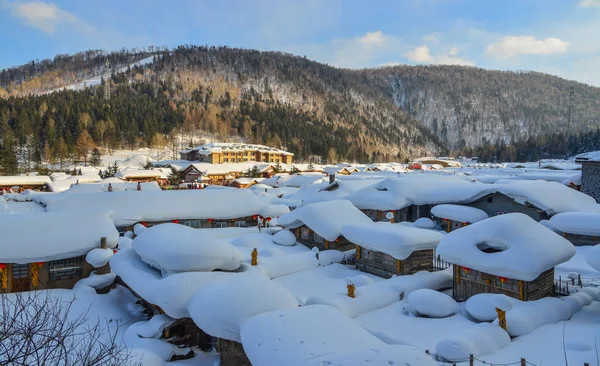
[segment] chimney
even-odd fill
[[[137,184],[137,191],[141,191],[142,189],[141,188],[141,184],[139,181]]]
[[[107,238],[105,237],[101,237],[101,241],[100,248],[105,249],[107,249]]]
[[[329,183],[330,185],[334,183],[335,181],[335,173],[333,173],[329,175]]]

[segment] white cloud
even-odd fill
[[[366,47],[380,47],[384,46],[385,42],[385,38],[384,34],[380,31],[376,31],[374,32],[369,32],[367,33],[363,36],[358,38],[357,41]]]
[[[438,43],[441,36],[441,33],[439,32],[434,32],[423,37],[423,40],[426,42],[434,43]]]
[[[17,2],[8,4],[12,16],[21,19],[25,25],[42,30],[47,33],[53,33],[56,31],[56,27],[61,23],[74,23],[78,20],[74,15],[61,9],[55,3],[47,3],[39,1],[31,1],[29,2]]]
[[[593,7],[600,8],[600,0],[583,0],[579,2],[579,6],[586,7]]]
[[[458,56],[458,47],[453,47],[446,53],[433,55],[429,47],[425,45],[423,45],[402,54],[403,57],[414,63],[439,64],[469,66],[474,66],[474,63]]]
[[[540,40],[532,36],[506,36],[498,42],[491,44],[487,46],[487,53],[492,55],[495,57],[504,59],[516,57],[520,55],[533,54],[544,54],[544,55],[560,53],[566,53],[569,43],[558,38],[548,38]]]

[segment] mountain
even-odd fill
[[[527,159],[565,154],[582,148],[580,135],[591,141],[600,123],[600,89],[536,72],[503,72],[456,66],[400,66],[358,70],[340,69],[289,54],[220,47],[186,46],[173,49],[124,50],[116,52],[88,51],[0,71],[0,132],[9,130],[15,150],[32,161],[75,158],[83,150],[77,148],[77,140],[88,133],[94,145],[110,148],[164,145],[177,134],[186,136],[185,144],[195,144],[202,137],[263,143],[289,149],[301,160],[396,161],[427,154],[445,154],[452,152],[479,153],[492,159]],[[106,58],[111,64],[110,101],[103,100],[103,75]],[[555,141],[557,147],[539,148],[544,141]]]

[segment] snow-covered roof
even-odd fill
[[[255,165],[258,169],[259,173],[263,173],[273,167],[271,164],[252,162],[246,162],[242,163],[230,163],[222,164],[200,163],[196,163],[190,164],[182,170],[187,170],[190,166],[194,168],[198,171],[205,175],[215,175],[226,174],[234,172],[240,173],[252,170]]]
[[[593,152],[588,152],[580,154],[575,157],[575,161],[579,163],[592,162],[600,162],[600,151],[591,151]]]
[[[435,249],[444,235],[436,231],[423,229],[385,222],[372,222],[367,224],[356,224],[346,225],[342,227],[342,235],[351,242],[368,249],[388,254],[397,259],[403,260],[407,258],[415,251],[422,250]]]
[[[488,214],[484,211],[477,208],[465,206],[449,204],[443,204],[435,206],[431,209],[431,213],[435,216],[444,219],[460,222],[475,223],[488,218]]]
[[[42,185],[49,184],[53,181],[47,176],[0,176],[0,186],[9,186],[32,185]]]
[[[54,179],[49,185],[52,192],[63,192],[69,190],[73,186],[82,184],[93,183],[101,181],[100,175],[95,174],[91,174],[87,175],[76,175],[72,176],[62,177],[58,179]]]
[[[143,169],[129,169],[127,170],[120,171],[115,174],[115,177],[122,179],[143,178],[158,178],[165,177],[165,171],[168,176],[168,171],[161,169],[151,169],[147,170]]]
[[[64,191],[65,194],[80,193],[107,192],[109,183],[111,184],[112,190],[113,192],[122,191],[137,191],[137,183],[133,182],[124,182],[116,178],[108,179],[93,183],[79,184],[72,185],[68,190]],[[154,181],[150,182],[146,182],[140,183],[141,189],[143,191],[160,191],[161,189],[157,182]]]
[[[329,241],[333,241],[341,235],[341,230],[344,225],[361,224],[371,223],[373,221],[351,204],[348,200],[333,200],[330,201],[314,203],[300,207],[287,214],[283,215],[278,219],[278,223],[283,226],[292,229],[305,225],[314,231],[320,236]]]
[[[529,281],[534,280],[543,272],[570,259],[575,253],[575,247],[566,239],[540,224],[528,216],[520,213],[512,213],[493,217],[451,232],[444,236],[437,248],[437,253],[448,262],[490,274],[515,279]]]
[[[262,145],[251,144],[241,143],[219,143],[215,142],[187,149],[181,152],[186,153],[192,151],[198,151],[199,154],[207,155],[211,153],[230,152],[253,151],[257,151],[271,153],[277,153],[285,155],[295,155],[286,151],[275,148]]]
[[[0,263],[21,263],[44,262],[81,256],[85,255],[91,250],[100,246],[101,238],[106,237],[108,246],[112,247],[116,246],[119,235],[111,219],[109,211],[92,211],[88,208],[77,212],[59,213],[39,213],[8,215],[3,215],[0,221]]]
[[[600,213],[574,212],[566,212],[555,215],[549,220],[553,227],[564,233],[592,236],[600,236]]]
[[[132,191],[71,194],[52,194],[32,196],[32,199],[45,205],[48,212],[78,212],[89,208],[109,210],[113,212],[112,218],[116,226],[125,226],[144,221],[165,221],[177,219],[228,219],[245,217],[257,214],[267,217],[276,217],[290,210],[284,205],[267,205],[257,198],[250,190],[230,188],[226,189],[167,191]]]

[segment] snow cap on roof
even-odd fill
[[[600,213],[574,212],[566,212],[555,215],[549,220],[552,226],[562,232],[565,233],[589,236],[600,236]]]
[[[190,149],[182,150],[182,152],[186,153],[192,151],[198,151],[199,154],[206,154],[224,152],[252,151],[256,151],[272,153],[279,153],[285,155],[293,155],[295,154],[286,151],[275,148],[262,145],[251,144],[241,143],[224,143],[214,142],[195,147]]]
[[[100,247],[101,237],[107,237],[107,246],[112,247],[116,246],[119,235],[111,219],[109,211],[92,211],[87,210],[65,213],[39,213],[8,215],[3,215],[0,221],[0,263],[17,263],[21,264],[37,262],[44,262],[82,256],[86,255],[90,250]]]
[[[163,177],[165,173],[161,170],[157,169],[129,169],[127,170],[120,171],[115,174],[115,177],[122,179],[141,178],[159,178]]]
[[[435,216],[439,218],[446,219],[458,222],[475,223],[483,220],[489,218],[488,214],[484,211],[474,207],[465,206],[449,204],[443,204],[435,206],[431,209],[431,213]]]
[[[227,219],[248,217],[256,214],[269,217],[276,217],[272,214],[280,214],[290,209],[279,206],[267,205],[261,201],[250,190],[230,188],[232,189],[221,189],[181,191],[133,191],[111,192],[85,193],[75,195],[59,194],[35,195],[34,200],[45,205],[48,212],[78,212],[89,208],[111,210],[114,223],[118,226],[125,226],[144,221],[165,221],[177,219]]]
[[[591,151],[593,152],[588,152],[580,154],[575,157],[575,161],[579,163],[590,162],[600,162],[600,151]]]
[[[9,186],[32,185],[42,185],[49,184],[53,181],[47,176],[0,176],[0,186]]]
[[[326,240],[333,241],[341,235],[342,226],[354,224],[363,224],[372,223],[372,220],[346,200],[331,200],[333,201],[320,202],[307,205],[300,207],[289,213],[281,216],[278,220],[279,224],[285,227],[293,229],[305,225],[322,237]]]
[[[265,278],[249,276],[242,276],[238,278],[229,278],[212,283],[200,289],[192,298],[188,304],[187,308],[195,324],[209,335],[234,341],[241,342],[240,331],[241,324],[251,317],[265,312],[298,307],[298,301],[289,291],[278,283]]]
[[[397,224],[391,224],[387,222],[380,222],[374,223],[372,222],[367,224],[358,224],[346,225],[342,227],[342,235],[349,241],[367,249],[384,253],[390,255],[396,259],[403,260],[407,258],[415,251],[432,249],[436,248],[443,235],[437,231],[421,229]]]
[[[537,222],[528,216],[520,213],[511,213],[490,218],[452,232],[444,236],[437,248],[437,253],[445,260],[451,263],[490,274],[519,280],[532,281],[545,271],[570,259],[575,253],[575,247],[567,240]]]

